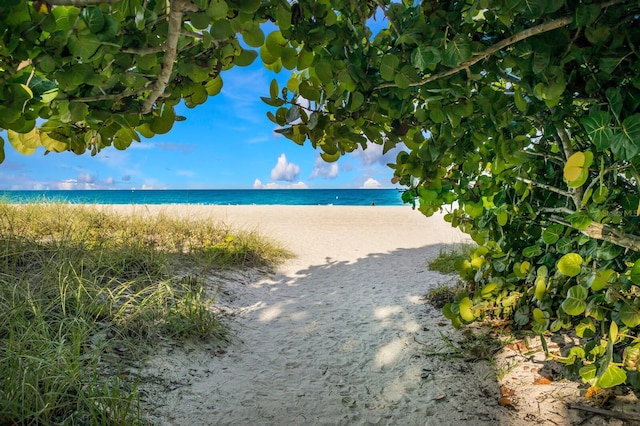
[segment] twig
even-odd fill
[[[525,183],[528,184],[548,190],[567,197],[572,198],[573,194],[569,192],[549,185],[527,179],[528,178],[517,177],[516,179]]]
[[[166,48],[164,44],[160,44],[162,45],[152,47],[138,48],[130,48],[124,49],[123,48],[122,53],[127,53],[137,55],[141,55],[157,53],[164,51],[165,51]]]
[[[605,416],[612,417],[624,420],[629,420],[640,421],[640,415],[632,413],[626,413],[609,410],[589,406],[580,404],[572,404],[570,403],[566,405],[569,409],[573,409],[586,411]]]
[[[140,94],[148,91],[148,88],[143,88],[132,91],[113,94],[108,94],[100,95],[85,97],[76,97],[66,98],[62,97],[54,99],[57,101],[82,102],[96,102],[108,100],[117,100],[122,99]]]
[[[477,53],[475,57],[449,70],[435,74],[417,82],[409,83],[410,87],[420,86],[433,81],[456,74],[485,59],[503,49],[511,45],[528,38],[563,27],[572,23],[574,18],[573,16],[567,16],[526,29],[491,46],[487,49],[481,52]],[[628,0],[611,0],[600,5],[601,10],[610,6],[624,3]],[[375,88],[379,89],[398,86],[394,83],[383,83]]]
[[[153,84],[153,88],[142,108],[142,114],[147,114],[152,110],[155,103],[163,94],[169,82],[177,54],[177,46],[180,34],[181,34],[182,20],[187,2],[184,0],[173,0],[170,6],[168,31],[165,44],[166,50],[163,57],[161,70],[157,81]]]

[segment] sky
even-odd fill
[[[228,189],[309,188],[391,188],[392,170],[385,164],[395,162],[397,151],[392,151],[383,156],[381,146],[373,144],[366,149],[346,155],[334,163],[325,163],[307,140],[302,147],[273,131],[278,127],[267,118],[266,111],[276,111],[262,102],[259,96],[269,96],[269,84],[275,76],[282,84],[287,81],[289,72],[284,70],[277,75],[263,67],[258,58],[250,67],[236,67],[222,73],[224,85],[221,93],[193,109],[178,105],[176,114],[186,116],[186,121],[176,122],[169,133],[133,143],[127,150],[121,152],[109,146],[92,158],[89,154],[78,156],[70,152],[44,154],[43,148],[28,157],[13,150],[4,132],[6,160],[0,165],[0,190],[49,189]]]

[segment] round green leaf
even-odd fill
[[[576,285],[569,288],[567,292],[567,296],[561,305],[562,309],[569,315],[576,316],[582,314],[585,310],[587,305],[586,300],[588,294],[588,290],[580,285]]]
[[[158,134],[164,134],[169,132],[173,126],[175,119],[175,114],[172,107],[165,104],[161,108],[161,112],[159,115],[154,117],[150,124],[150,129],[153,133]]]
[[[463,320],[469,322],[474,321],[475,317],[473,313],[473,303],[468,297],[464,297],[460,302],[459,306],[460,314]]]
[[[635,262],[630,270],[630,278],[632,282],[638,285],[640,285],[640,259]]]
[[[621,307],[619,311],[619,315],[622,322],[627,326],[631,328],[635,327],[640,325],[640,307],[626,303],[624,303]]]
[[[258,48],[262,46],[264,42],[265,36],[264,38],[264,33],[260,27],[256,23],[256,25],[243,30],[241,34],[245,43],[251,47]]]
[[[557,264],[557,268],[560,273],[566,276],[572,277],[577,275],[580,273],[583,259],[579,254],[575,253],[568,253],[559,260]]]
[[[382,60],[380,66],[380,74],[383,79],[387,81],[394,81],[395,75],[400,63],[400,61],[398,57],[392,54],[387,54],[382,57]]]
[[[607,368],[597,379],[595,385],[602,388],[608,388],[617,386],[623,384],[626,380],[626,372],[622,368],[618,366],[613,364],[609,364]]]

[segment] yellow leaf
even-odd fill
[[[584,169],[585,161],[585,154],[581,152],[576,152],[568,159],[564,167],[564,178],[569,182],[577,180],[580,176]]]

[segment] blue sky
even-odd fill
[[[28,157],[13,151],[4,132],[6,159],[0,166],[0,189],[227,189],[274,188],[340,188],[391,187],[392,170],[385,165],[395,161],[396,151],[382,155],[382,148],[376,145],[345,156],[335,163],[324,163],[308,141],[302,147],[274,132],[276,126],[265,115],[270,108],[260,100],[260,96],[268,96],[270,80],[275,77],[284,84],[290,72],[284,70],[277,75],[263,68],[258,58],[253,66],[243,68],[237,67],[222,73],[224,85],[221,93],[194,109],[178,106],[177,113],[186,117],[186,121],[177,122],[169,133],[135,143],[125,151],[119,151],[109,146],[93,158],[89,154],[78,156],[69,152],[44,155],[43,149]]]

